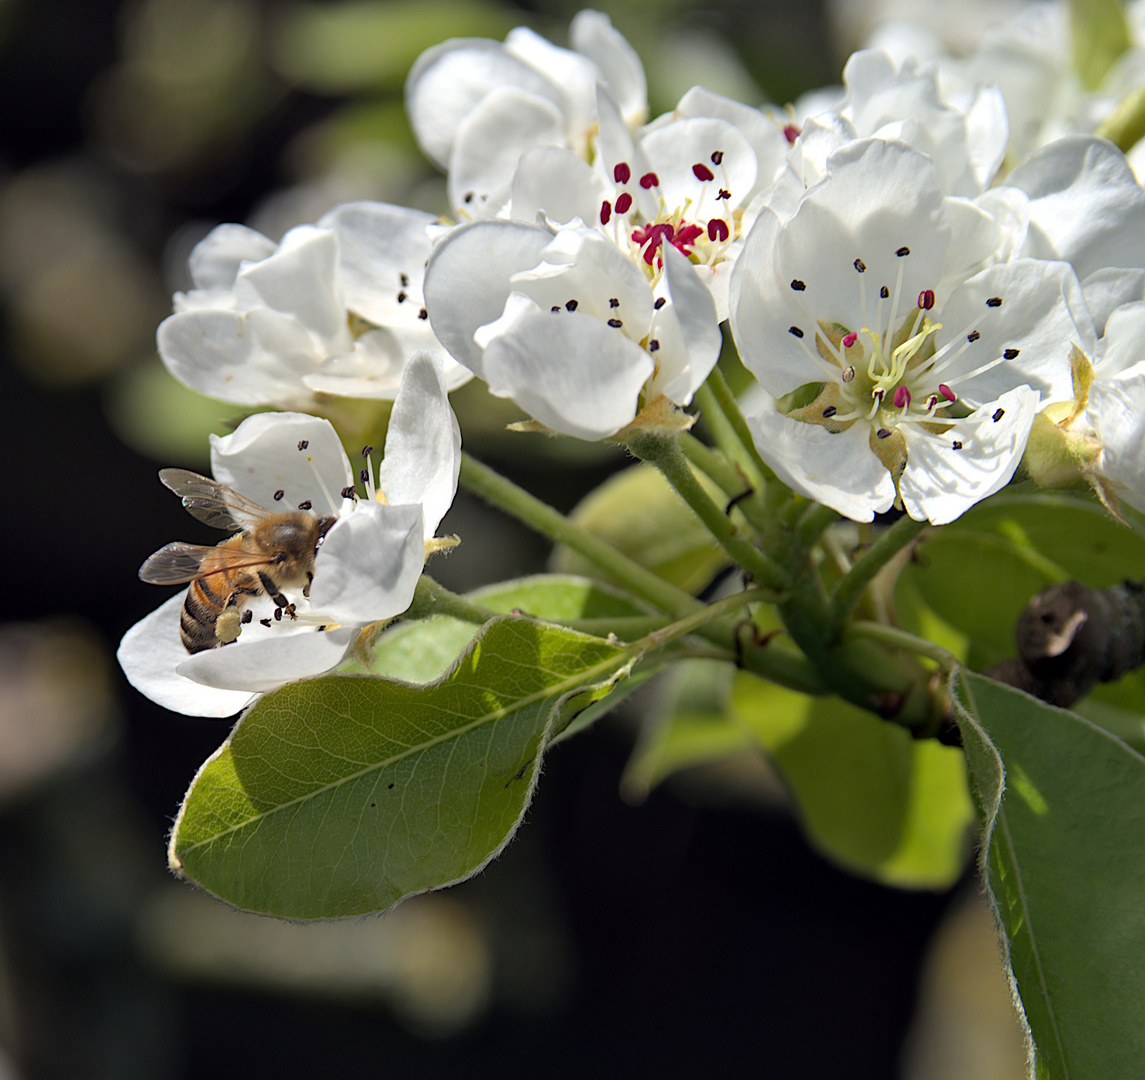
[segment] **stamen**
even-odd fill
[[[986,307],[996,308],[1001,306],[1003,301],[1001,297],[991,297],[986,302]]]
[[[630,166],[626,163],[622,162],[615,166],[613,171],[614,181],[619,184],[626,184],[630,181],[631,173]]]
[[[1001,420],[1004,415],[1005,411],[1003,408],[999,407],[992,415],[992,419],[995,423]]]
[[[800,328],[796,326],[790,326],[789,329],[789,333],[796,337],[801,339],[804,338],[804,331]]]
[[[895,407],[905,411],[909,406],[911,402],[911,395],[909,390],[906,386],[900,385],[894,391],[893,399]]]
[[[718,166],[722,164],[724,153],[722,150],[717,150],[712,153],[710,159],[712,163]]]
[[[659,186],[659,180],[656,172],[648,172],[641,177],[639,182],[641,187],[647,190]]]
[[[789,144],[793,144],[801,133],[801,129],[794,124],[786,124],[783,129],[784,136]]]
[[[958,440],[954,440],[952,443],[952,449],[956,451],[960,450],[964,447],[962,441]]]
[[[273,497],[275,501],[281,501],[283,498],[285,493],[283,489],[279,489],[275,492]]]
[[[842,345],[845,350],[854,346],[858,338],[858,334],[852,331],[842,338]]]
[[[599,216],[601,225],[607,225],[611,218],[612,214],[612,208],[611,203],[607,200],[603,200],[602,202]]]
[[[919,295],[917,305],[921,310],[932,310],[935,304],[935,295],[934,291],[930,289],[925,289]]]
[[[724,242],[729,238],[730,232],[727,223],[719,218],[711,218],[708,223],[707,231],[709,239],[714,242]]]
[[[707,166],[702,163],[697,163],[692,166],[693,173],[699,181],[704,182],[714,180],[714,174]]]
[[[312,500],[305,500],[298,504],[298,510],[310,510],[312,507]]]
[[[659,310],[663,307],[666,302],[666,297],[660,297],[656,299],[654,305],[654,309]]]
[[[297,445],[297,449],[300,451],[303,451],[307,449],[309,444],[308,440],[300,440]]]
[[[803,291],[807,288],[805,284],[802,280],[797,279],[793,279],[790,284],[790,287],[795,291]]]
[[[1009,360],[1015,359],[1019,354],[1020,350],[1016,348],[1008,348],[1004,350],[1003,355],[1004,359]]]
[[[623,326],[622,320],[615,318],[610,318],[607,323],[610,327],[615,328],[619,328]]]
[[[565,308],[570,312],[576,311],[579,305],[577,300],[574,298],[566,301]]]

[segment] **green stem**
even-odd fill
[[[838,518],[838,513],[830,507],[816,503],[806,510],[801,519],[798,526],[798,536],[801,550],[805,552],[810,550],[819,540],[823,534]]]
[[[467,622],[481,625],[500,614],[447,589],[429,576],[423,573],[417,585],[412,603],[403,617],[412,620],[429,618],[438,614]]]
[[[464,452],[459,481],[465,488],[542,534],[573,549],[627,588],[633,594],[673,616],[681,616],[700,609],[704,606],[690,594],[669,583],[622,553],[611,545],[578,526],[553,508]]]
[[[688,433],[679,435],[681,449],[691,463],[721,488],[735,503],[749,523],[760,532],[766,528],[766,517],[758,494],[737,468],[730,464],[725,456]]]
[[[1124,97],[1112,113],[1096,130],[1096,134],[1104,137],[1115,143],[1123,152],[1127,152],[1145,136],[1145,88],[1137,88]]]
[[[714,503],[695,476],[678,443],[674,438],[644,433],[629,440],[629,448],[635,455],[657,467],[676,491],[693,510],[732,559],[744,570],[751,574],[759,584],[779,589],[787,583],[787,575],[781,567],[742,536],[722,508]]]
[[[857,621],[849,628],[850,635],[868,638],[898,647],[914,653],[934,660],[947,675],[954,670],[960,663],[957,657],[948,650],[928,640],[920,638],[898,628],[881,623]]]
[[[632,592],[673,616],[684,616],[706,609],[702,602],[646,570],[607,544],[576,526],[562,515],[494,471],[467,455],[463,455],[461,482],[465,487],[548,537],[572,547],[614,578],[625,583]],[[726,619],[720,619],[713,624],[703,626],[699,634],[739,658],[744,668],[790,689],[810,694],[823,694],[826,690],[824,680],[805,657],[792,650],[755,642],[749,635],[742,634],[740,624]]]
[[[766,481],[775,480],[774,473],[758,453],[749,427],[736,399],[718,366],[713,369],[701,390],[707,390],[718,405],[721,411],[736,434],[738,440],[761,477]]]
[[[918,521],[905,515],[884,531],[879,537],[855,562],[848,573],[838,582],[831,599],[831,621],[836,628],[841,629],[857,604],[863,592],[878,573],[893,557],[914,540],[927,525],[926,521]]]

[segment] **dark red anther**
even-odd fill
[[[710,181],[714,179],[714,174],[704,163],[697,163],[692,166],[693,173],[698,180],[703,181]]]
[[[858,334],[855,332],[849,332],[842,340],[842,344],[845,349],[853,347],[857,340]]]
[[[641,177],[639,182],[641,187],[647,190],[659,186],[659,180],[656,172],[648,172]]]
[[[604,200],[601,205],[600,214],[600,221],[602,225],[607,225],[612,215],[612,208],[611,204],[608,200]]]
[[[917,305],[921,310],[930,310],[934,307],[935,301],[935,294],[933,290],[929,289],[925,289],[919,293]]]
[[[629,164],[621,162],[615,166],[613,172],[615,182],[621,184],[625,184],[629,182],[631,175]]]
[[[956,401],[956,396],[952,389],[946,384],[939,384],[938,391],[947,401],[952,402]]]
[[[783,128],[783,133],[789,144],[793,144],[801,133],[801,129],[797,126],[793,124],[788,124]]]
[[[910,391],[907,387],[900,385],[894,390],[893,400],[895,407],[899,409],[905,409],[910,405],[911,399]]]
[[[709,239],[714,242],[722,242],[727,240],[730,234],[727,223],[723,219],[713,218],[708,221],[707,231]]]
[[[623,192],[616,198],[616,211],[620,214],[626,214],[631,207],[633,202],[631,194],[627,192]]]

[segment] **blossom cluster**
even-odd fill
[[[1142,422],[1145,393],[1145,194],[1127,154],[1092,129],[1113,100],[1144,81],[1135,47],[1111,71],[1101,100],[1048,92],[1063,54],[1045,23],[1066,15],[1060,5],[1036,5],[954,57],[934,38],[895,23],[846,63],[841,86],[813,93],[785,110],[752,106],[695,86],[667,113],[650,120],[642,62],[604,14],[585,10],[573,20],[567,49],[519,27],[502,42],[457,39],[432,48],[417,61],[405,86],[408,116],[420,147],[447,174],[448,218],[365,201],[341,206],[275,241],[239,224],[215,228],[191,254],[191,282],[158,332],[159,354],[177,379],[228,403],[296,411],[257,414],[211,447],[215,480],[266,506],[283,496],[336,519],[314,556],[313,588],[290,598],[290,619],[270,591],[254,596],[237,644],[187,657],[177,634],[183,596],[174,597],[124,638],[120,661],[138,688],[172,709],[226,716],[271,685],[334,667],[365,629],[404,612],[457,482],[461,438],[446,395],[473,375],[526,412],[538,428],[590,441],[687,428],[695,416],[686,411],[722,354],[725,324],[754,383],[741,400],[759,456],[793,490],[860,522],[897,507],[915,519],[944,525],[1010,482],[1018,470],[1047,486],[1087,480],[1115,513],[1121,500],[1145,511]],[[356,478],[329,423],[306,415],[330,396],[396,399],[381,475]]]

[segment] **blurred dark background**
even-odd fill
[[[642,806],[628,806],[617,793],[635,713],[609,720],[553,752],[527,823],[506,854],[475,881],[363,921],[300,927],[235,914],[170,879],[164,840],[187,783],[229,730],[227,722],[178,717],[153,705],[126,685],[113,659],[119,636],[163,598],[135,577],[143,557],[186,531],[187,516],[154,476],[162,464],[206,469],[207,432],[226,432],[237,412],[174,385],[153,355],[154,328],[167,312],[191,245],[219,220],[245,221],[274,236],[346,199],[367,197],[443,209],[442,181],[417,155],[401,114],[401,80],[419,50],[450,35],[495,36],[524,21],[561,42],[574,4],[504,5],[443,0],[303,6],[245,0],[0,0],[0,279],[5,587],[0,627],[0,1079],[445,1075],[895,1077],[915,1017],[928,942],[974,884],[948,895],[894,892],[832,868],[808,848],[770,782],[735,760],[656,790]],[[842,56],[816,4],[620,0],[605,7],[646,60],[655,116],[695,81],[758,103],[837,80]],[[564,509],[623,461],[615,454],[578,449],[565,461],[520,452],[484,415],[478,391],[458,398],[466,439],[496,465]],[[468,587],[544,568],[544,545],[463,496],[443,528],[464,535],[464,549],[439,570],[450,587]],[[914,1028],[912,1062],[938,1042]]]

